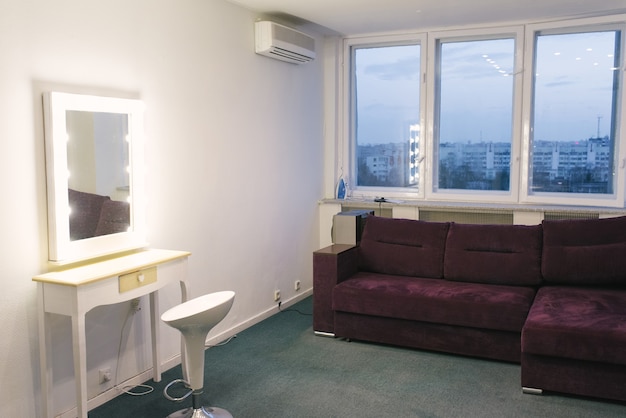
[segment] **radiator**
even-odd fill
[[[509,210],[500,210],[478,211],[471,210],[457,211],[439,210],[419,209],[419,219],[421,220],[435,222],[452,222],[470,224],[513,224],[513,212]]]
[[[544,220],[553,220],[576,219],[599,219],[599,213],[588,213],[580,212],[566,211],[550,212],[546,211],[544,214]]]

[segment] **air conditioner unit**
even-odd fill
[[[303,33],[282,25],[269,21],[260,21],[255,23],[255,51],[259,54],[287,62],[299,64],[306,63],[313,60],[316,56],[315,51],[315,39]]]

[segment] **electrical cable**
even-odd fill
[[[205,344],[205,348],[211,348],[225,345],[231,342],[232,340],[233,339],[237,337],[236,333],[235,335],[234,335],[219,343],[213,345],[207,344]]]
[[[281,304],[283,303],[279,301],[278,304],[278,308],[279,312],[295,312],[301,315],[306,316],[313,316],[313,314],[311,313],[306,313],[302,312],[297,309],[293,308],[289,308],[284,310],[281,309]]]
[[[113,387],[117,390],[132,396],[142,396],[152,392],[155,389],[151,386],[143,384],[135,385],[127,385],[120,388],[117,383],[118,374],[121,355],[123,339],[124,339],[124,331],[129,319],[137,313],[140,309],[137,304],[131,302],[131,305],[124,321],[120,334],[120,341],[118,346],[118,350],[117,359],[114,378],[114,385]],[[132,390],[138,388],[142,388],[146,390],[139,392],[132,392]]]

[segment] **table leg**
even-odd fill
[[[43,418],[52,418],[53,414],[52,405],[52,370],[51,365],[48,365],[48,359],[51,355],[50,350],[50,331],[46,321],[48,315],[45,311],[44,298],[44,288],[43,283],[38,283],[38,292],[37,296],[38,312],[38,326],[40,370],[40,380],[41,386],[40,390],[42,413]]]
[[[159,324],[158,292],[156,291],[149,294],[150,303],[151,333],[151,334],[153,365],[153,379],[156,383],[161,381],[161,361],[159,343],[160,339]]]
[[[74,366],[74,371],[76,382],[77,412],[79,418],[86,418],[88,417],[86,365],[86,345],[85,322],[85,314],[76,314],[72,316],[72,334],[73,344]]]

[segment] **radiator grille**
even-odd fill
[[[510,211],[455,211],[433,210],[425,210],[419,209],[419,219],[421,220],[435,222],[452,222],[470,224],[513,224],[513,213]]]
[[[544,212],[544,220],[556,220],[577,219],[599,219],[599,213],[586,213],[576,212],[561,211],[557,212]]]

